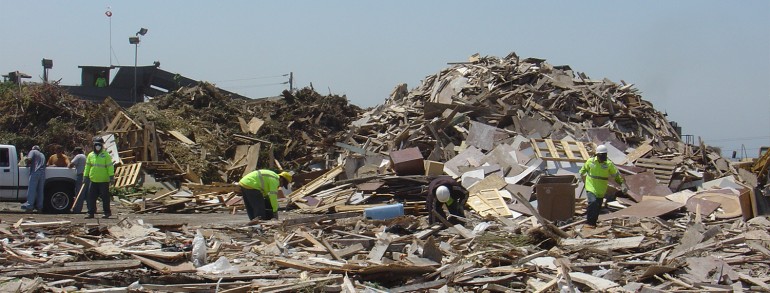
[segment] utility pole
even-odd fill
[[[293,91],[293,72],[290,72],[289,79],[289,90],[290,92]]]

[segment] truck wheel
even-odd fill
[[[69,213],[74,201],[74,187],[70,184],[54,184],[45,187],[44,211],[46,213],[55,213],[60,214],[65,213]]]

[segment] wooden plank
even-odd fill
[[[368,259],[376,263],[380,263],[381,260],[391,243],[391,238],[387,237],[387,233],[383,232],[383,236],[378,238],[375,242],[375,246],[371,249],[368,255]]]
[[[499,190],[507,185],[507,183],[503,177],[497,174],[491,174],[468,188],[468,194],[474,194],[482,190],[490,189]]]
[[[257,134],[257,133],[264,123],[265,123],[264,120],[260,119],[256,117],[252,117],[248,124],[248,129],[251,134]]]
[[[344,171],[344,165],[338,165],[322,175],[307,184],[306,184],[294,191],[290,195],[286,196],[293,202],[299,201],[301,199],[305,196],[313,192],[320,187],[335,178]]]
[[[96,272],[122,270],[138,268],[141,266],[141,262],[137,260],[107,260],[103,261],[90,261],[66,263],[61,267],[39,268],[27,268],[20,271],[4,272],[3,275],[7,277],[17,277],[32,276],[43,273],[64,274],[72,274],[87,271]]]
[[[346,258],[361,251],[365,249],[365,247],[360,243],[356,243],[354,244],[349,246],[343,249],[335,251],[340,258]]]
[[[537,139],[531,139],[531,141],[532,147],[535,152],[537,157],[540,158],[544,157],[540,150],[540,147]]]
[[[428,289],[432,289],[439,288],[447,284],[447,279],[440,279],[438,280],[429,282],[425,282],[398,287],[389,290],[387,291],[393,293],[408,292],[422,292]]]
[[[639,247],[644,239],[644,236],[635,236],[631,237],[610,239],[576,239],[572,238],[568,239],[562,239],[560,245],[567,247],[590,247],[594,249],[604,250],[627,249]]]
[[[578,142],[577,144],[581,154],[584,161],[586,161],[591,157],[585,146],[582,142]]]
[[[182,259],[185,257],[185,252],[149,251],[145,251],[125,250],[125,249],[120,252],[127,254],[136,255],[144,257],[159,259],[171,261]]]
[[[51,228],[58,227],[71,224],[71,221],[55,221],[51,222],[32,222],[22,223],[14,227],[23,229],[26,228]]]
[[[620,287],[620,285],[614,282],[587,274],[580,272],[570,272],[569,277],[578,282],[586,285],[599,292],[605,292],[610,289]]]
[[[242,174],[242,178],[251,172],[256,170],[256,167],[258,162],[260,149],[261,145],[260,143],[257,143],[249,147],[249,149],[247,157],[247,164]]]
[[[344,261],[344,259],[339,255],[337,253],[333,248],[326,240],[327,239],[321,239],[321,242],[324,248],[325,247],[327,249],[330,254],[335,260]]]
[[[553,140],[549,139],[545,139],[545,142],[551,155],[555,160],[560,160],[561,158],[558,151],[553,143]]]
[[[284,227],[296,225],[313,223],[326,220],[339,219],[357,217],[363,215],[359,212],[348,212],[344,213],[339,213],[323,215],[307,217],[303,217],[291,219],[282,220],[282,224]]]
[[[633,163],[639,159],[640,158],[641,158],[653,149],[651,145],[651,140],[648,139],[626,156],[626,160],[623,162],[618,163],[622,165],[626,163]]]
[[[249,133],[249,127],[247,123],[244,118],[240,117],[237,117],[242,132],[245,133]]]
[[[576,160],[576,158],[573,153],[572,148],[572,146],[569,141],[565,140],[561,140],[561,143],[564,151],[568,159],[572,160]]]
[[[170,264],[160,262],[144,257],[134,254],[133,257],[140,261],[147,266],[152,268],[164,274],[185,273],[196,272],[195,268],[192,263],[188,261],[184,261],[180,263]]]
[[[181,133],[175,130],[171,130],[167,132],[178,140],[185,144],[192,145],[193,145],[196,143],[194,142]]]

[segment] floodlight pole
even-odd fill
[[[133,102],[136,103],[137,95],[137,70],[138,50],[138,42],[139,44],[138,37],[138,33],[137,35],[137,42],[133,45],[135,45],[135,57],[134,76],[133,95]]]

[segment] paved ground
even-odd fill
[[[166,213],[136,214],[118,204],[112,203],[112,210],[113,216],[109,219],[100,219],[101,214],[97,214],[95,219],[84,219],[85,214],[50,214],[28,213],[23,212],[20,208],[21,203],[11,202],[0,202],[0,221],[5,224],[14,223],[23,217],[26,221],[45,222],[66,220],[76,224],[85,223],[103,224],[108,223],[115,223],[126,217],[130,219],[142,219],[147,223],[158,225],[181,224],[186,224],[189,226],[203,226],[201,227],[228,225],[237,226],[244,226],[248,221],[245,211],[241,210],[234,215],[229,212],[223,211],[212,213],[192,213],[188,214]],[[98,203],[100,209],[102,203]]]

